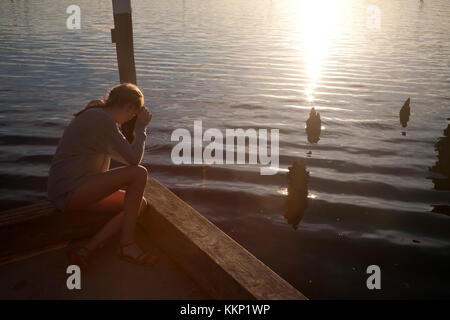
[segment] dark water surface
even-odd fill
[[[310,298],[450,297],[450,216],[432,212],[433,205],[450,205],[450,192],[435,190],[428,170],[438,159],[433,145],[443,133],[450,115],[450,1],[401,1],[199,0],[137,1],[133,2],[135,52],[138,83],[153,114],[143,163],[150,169],[150,175],[161,181]],[[0,175],[1,179],[0,208],[4,209],[45,200],[48,169],[60,137],[72,114],[118,82],[116,55],[109,31],[113,26],[111,1],[77,1],[81,9],[81,30],[66,29],[66,9],[73,1],[0,1]],[[171,133],[179,127],[193,131],[194,120],[203,120],[203,128],[275,128],[280,129],[280,171],[274,176],[260,176],[258,165],[175,166],[171,161]],[[298,158],[304,159],[310,173],[309,206],[296,231],[283,218],[287,188],[286,169]],[[320,113],[323,124],[318,144],[308,143],[304,127],[312,106]],[[374,292],[366,288],[366,267],[372,264],[380,265],[382,275],[382,289]],[[380,8],[380,29],[369,28],[366,22],[369,4]],[[407,128],[401,128],[399,111],[407,97],[411,97],[411,113]]]

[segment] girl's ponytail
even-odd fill
[[[144,103],[144,97],[142,93],[139,88],[135,85],[131,83],[123,83],[112,88],[108,93],[105,100],[104,98],[100,99],[93,100],[87,104],[85,108],[78,112],[73,114],[74,117],[78,116],[88,109],[93,108],[107,108],[116,105],[121,107],[127,104],[131,104],[138,108],[142,107]]]
[[[104,98],[100,99],[93,100],[88,103],[84,109],[78,112],[73,114],[74,117],[78,116],[84,112],[85,111],[91,108],[97,108],[104,107],[106,106],[106,102]]]

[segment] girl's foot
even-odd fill
[[[126,244],[119,244],[118,257],[121,259],[129,262],[134,264],[141,265],[149,266],[154,265],[158,257],[153,255],[149,252],[145,252],[134,242]]]
[[[73,265],[78,265],[81,269],[85,269],[88,267],[90,254],[91,252],[90,250],[83,246],[79,246],[72,248],[68,251],[68,255],[69,263]]]
[[[91,257],[92,252],[97,250],[103,248],[105,244],[104,242],[103,242],[98,245],[98,247],[94,249],[90,249],[85,246],[77,246],[73,248],[69,249],[67,254],[69,259],[70,264],[78,265],[81,269],[86,269],[88,266],[90,257]]]

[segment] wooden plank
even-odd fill
[[[19,223],[24,221],[29,220],[35,219],[41,216],[56,214],[58,214],[58,210],[49,202],[46,202],[37,204],[10,210],[4,211],[0,213],[0,227],[6,226],[6,225]]]
[[[40,254],[59,249],[67,247],[69,245],[70,241],[67,241],[53,245],[48,246],[43,248],[28,252],[24,254],[18,254],[10,256],[0,257],[0,266],[7,264],[16,262],[31,258]]]
[[[24,255],[34,251],[66,241],[83,238],[95,234],[108,220],[114,216],[118,212],[98,212],[94,214],[87,212],[64,213],[57,209],[49,202],[44,202],[38,204],[0,212],[0,258]],[[5,218],[1,217],[5,214]]]
[[[149,209],[140,217],[139,224],[148,232],[149,236],[179,264],[189,276],[195,280],[208,294],[217,299],[307,299],[307,298],[221,230],[165,187],[154,179],[149,179],[144,194],[149,204]]]
[[[43,208],[47,209],[53,205],[51,203],[47,201],[48,202],[41,202],[43,203],[29,205],[7,210],[1,212],[1,217],[17,216],[18,215],[22,213],[28,214],[37,210],[39,210]]]

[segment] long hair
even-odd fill
[[[144,97],[140,89],[135,85],[131,83],[123,83],[111,88],[105,98],[98,99],[90,101],[83,110],[80,111],[73,114],[74,118],[78,116],[87,110],[91,108],[99,108],[101,107],[106,108],[110,107],[114,105],[122,107],[128,104],[132,105],[136,108],[142,107],[144,103]]]

